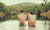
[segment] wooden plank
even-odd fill
[[[50,10],[47,11],[49,12],[42,13],[40,14],[41,16],[46,17],[50,19]]]

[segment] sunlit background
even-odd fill
[[[11,5],[21,3],[29,2],[36,3],[40,4],[45,3],[44,0],[0,0],[0,2],[2,2],[6,4],[7,5]],[[50,2],[50,0],[47,0],[47,2]]]

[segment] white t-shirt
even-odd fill
[[[30,21],[34,21],[36,19],[36,15],[29,15]]]

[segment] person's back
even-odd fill
[[[23,12],[23,14],[18,15],[18,17],[20,20],[21,21],[25,21],[26,17],[26,16]]]
[[[30,21],[33,21],[33,23],[36,18],[36,15],[29,15],[30,19]]]
[[[36,21],[36,14],[35,16],[31,10],[28,16],[28,26],[32,26],[35,27]]]
[[[23,11],[22,9],[20,15],[18,15],[18,17],[20,24],[25,24],[26,16],[23,12]]]

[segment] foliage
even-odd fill
[[[45,6],[43,7],[45,11],[46,10],[50,10],[50,2],[43,5]]]
[[[5,10],[4,9],[5,4],[0,2],[0,12]]]
[[[35,12],[37,9],[38,17],[40,17],[40,14],[42,10],[50,10],[50,2],[49,2],[45,4],[44,3],[40,4],[29,3],[27,4],[28,3],[23,4],[19,4],[8,6],[7,7],[4,3],[0,2],[0,12],[3,11],[5,13],[3,14],[7,14],[3,17],[10,18],[12,14],[14,17],[14,15],[18,15],[20,12],[20,10],[24,10],[24,13],[29,13],[30,9],[31,10],[35,13]],[[10,11],[13,11],[17,13],[13,13]]]

